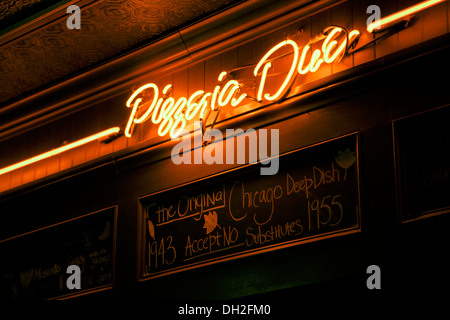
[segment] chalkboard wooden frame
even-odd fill
[[[303,238],[290,240],[259,248],[251,249],[240,252],[234,253],[204,261],[180,266],[175,268],[152,274],[145,273],[145,266],[146,234],[148,233],[146,217],[149,199],[185,188],[203,182],[210,183],[216,179],[226,179],[227,176],[234,177],[233,173],[239,173],[244,172],[249,168],[255,170],[259,168],[260,162],[245,165],[218,173],[210,176],[198,179],[146,195],[138,198],[138,266],[138,281],[143,281],[184,271],[226,261],[281,249],[319,240],[361,232],[361,212],[360,189],[360,161],[359,156],[360,132],[353,132],[284,153],[279,156],[281,159],[290,155],[295,155],[302,152],[314,150],[314,148],[327,147],[327,144],[346,139],[354,139],[354,146],[355,150],[353,154],[355,166],[355,186],[356,210],[354,217],[356,221],[353,226],[322,234],[314,235]]]
[[[86,274],[81,269],[81,277],[82,285],[81,289],[63,290],[62,294],[53,293],[54,289],[50,292],[38,290],[39,294],[24,299],[34,299],[63,300],[114,288],[115,274],[117,227],[117,218],[118,206],[114,205],[71,219],[60,222],[3,240],[0,243],[8,245],[19,242],[29,245],[30,241],[39,242],[39,239],[46,239],[45,241],[49,242],[48,234],[55,235],[66,233],[75,235],[73,227],[88,226],[92,229],[92,223],[94,220],[101,223],[101,229],[96,228],[96,230],[104,230],[98,236],[98,241],[104,241],[108,239],[108,248],[111,244],[111,256],[106,252],[91,252],[92,257],[89,257],[90,264],[89,268],[98,271],[96,266],[107,264],[111,267],[110,281],[105,281],[105,284],[97,285],[87,288],[83,287],[85,283],[83,278]],[[58,272],[64,281],[63,286],[65,285],[65,279],[71,275],[65,273],[67,266],[63,263],[58,268]],[[55,252],[47,251],[54,258],[60,259],[53,263],[57,265],[64,259],[59,256],[55,256]],[[61,239],[52,239],[56,242],[61,242]],[[86,231],[83,232],[84,237],[87,237]],[[33,280],[35,276],[36,270],[34,270]],[[100,221],[100,217],[106,219]],[[76,245],[77,240],[73,240]],[[78,247],[76,252],[80,252]],[[35,256],[30,258],[35,260]],[[43,263],[40,259],[38,263]],[[48,256],[43,258],[47,260]],[[95,264],[94,268],[91,263]],[[113,223],[112,227],[110,221]]]
[[[446,105],[435,108],[396,119],[392,121],[394,161],[397,208],[397,215],[400,223],[404,223],[432,217],[450,212],[450,200],[445,205],[431,206],[430,203],[420,202],[421,195],[411,190],[417,188],[418,172],[424,169],[416,165],[414,175],[411,171],[414,164],[411,159],[417,160],[421,158],[411,154],[414,148],[420,149],[422,148],[430,150],[430,144],[420,140],[422,135],[425,141],[427,133],[429,139],[438,141],[436,134],[447,128],[446,136],[450,136],[450,129],[444,123],[450,114],[450,105]],[[411,141],[415,144],[413,149],[410,145]],[[431,135],[435,133],[435,138]],[[425,173],[420,172],[420,176]],[[447,139],[447,145],[450,139]],[[435,148],[437,150],[444,148]],[[447,169],[450,170],[450,165]]]

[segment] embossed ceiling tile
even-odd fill
[[[1,1],[0,2],[0,20],[17,13],[18,12],[27,8],[31,7],[36,4],[40,2],[43,2],[43,0],[3,0]]]
[[[127,34],[120,34],[118,33],[114,36],[102,39],[102,41],[105,45],[105,47],[110,48],[108,51],[108,55],[110,55],[114,52],[116,52],[124,50],[138,43],[135,38],[131,39]]]
[[[83,21],[86,19],[95,19],[98,13],[94,11],[97,9],[96,8],[95,6],[91,6],[93,7],[84,8],[81,11],[81,20]]]
[[[107,55],[97,50],[86,50],[76,53],[74,52],[73,57],[77,56],[79,60],[84,62],[83,63],[84,65],[88,65],[99,61],[105,58]]]
[[[115,22],[117,23],[107,23],[108,20],[104,18],[98,18],[99,22],[105,20],[103,23],[97,24],[98,29],[97,32],[92,33],[92,35],[98,37],[99,39],[106,38],[119,34],[127,34],[130,39],[136,38],[135,32],[139,29],[137,25],[140,24],[129,20],[132,19],[120,19]]]
[[[41,45],[50,49],[55,48],[65,48],[69,46],[71,42],[70,38],[50,35],[47,35],[40,38],[39,41]]]
[[[144,7],[140,6],[136,8],[132,8],[134,9],[134,14],[145,19],[155,19],[159,21],[160,18],[164,15],[164,11],[161,9],[157,7]]]
[[[60,23],[56,24],[54,24],[46,28],[44,32],[47,34],[60,34],[64,32],[67,28],[65,22],[64,24]]]
[[[75,37],[79,35],[81,36],[82,31],[83,32],[91,34],[96,32],[98,29],[98,28],[97,24],[91,22],[90,23],[88,19],[86,23],[86,21],[83,22],[81,32],[78,32],[78,30],[73,30],[76,32],[73,32],[73,37]]]
[[[14,79],[15,81],[14,80],[15,85],[14,90],[19,90],[19,92],[24,90],[28,88],[34,89],[36,86],[35,82],[39,83],[38,78],[32,78],[24,77],[22,78]]]
[[[25,74],[31,69],[34,70],[32,71],[41,75],[41,77],[30,77],[24,76],[17,80],[18,82],[22,84],[23,87],[28,88],[36,88],[40,86],[42,82],[45,78],[45,75],[48,71],[46,67],[41,65],[36,65],[24,64],[23,67],[22,73]]]
[[[42,60],[42,55],[38,52],[30,50],[24,49],[20,49],[20,48],[13,51],[12,52],[16,61],[16,65],[20,65],[19,66],[23,63],[30,63],[40,61],[41,58]]]
[[[78,68],[78,66],[73,64],[66,63],[63,61],[55,61],[51,66],[51,71],[55,78],[58,78],[76,71]]]
[[[11,67],[8,63],[2,62],[0,62],[0,74],[5,75],[6,75],[10,73],[13,71]]]
[[[105,4],[104,6],[99,8],[102,12],[103,15],[109,18],[118,19],[125,19],[130,17],[132,13],[130,8],[125,7],[127,6],[123,6],[120,4]]]
[[[87,66],[91,64],[102,60],[108,57],[108,53],[103,50],[96,49],[96,47],[103,44],[99,44],[99,39],[94,37],[79,39],[79,45],[75,45],[71,52],[71,56],[70,61],[76,61],[76,66]],[[86,45],[87,46],[83,46],[83,43],[89,44],[90,43],[95,43],[95,47]]]
[[[101,47],[102,43],[101,42],[101,37],[98,37],[94,34],[90,35],[77,36],[72,38],[72,46],[71,51],[79,51],[96,50]]]
[[[15,83],[21,84],[26,83],[32,83],[37,84],[41,82],[45,78],[48,71],[46,66],[36,64],[31,61],[24,61],[17,63],[14,67],[14,73],[10,76],[9,80]],[[32,71],[36,76],[30,77],[26,75]]]
[[[46,53],[47,57],[48,60],[53,62],[64,62],[67,64],[77,64],[72,58],[72,52],[74,51],[70,51],[66,50],[66,47],[62,48],[51,48],[53,49],[47,51]],[[51,67],[52,64],[48,65]]]
[[[131,3],[136,6],[144,6],[158,8],[163,7],[170,6],[172,2],[172,0],[165,0],[167,1],[161,0],[149,0],[151,1],[145,0],[132,0],[127,3]]]
[[[157,23],[145,23],[140,26],[142,31],[146,34],[152,34],[156,35],[160,33],[164,32],[169,29],[165,24]]]
[[[6,58],[3,62],[7,64],[12,71],[16,72],[20,71],[24,64],[31,64],[35,61],[39,61],[42,57],[42,55],[39,51],[27,50],[28,49],[7,48],[7,50],[3,50],[2,53]]]
[[[131,32],[135,29],[135,25],[126,21],[120,21],[122,22],[113,25],[111,29],[107,29],[110,30],[112,32],[117,33],[115,32],[123,33],[127,33],[127,34]]]
[[[197,7],[198,8],[192,8],[188,6],[190,5],[177,3],[176,5],[169,10],[167,11],[172,15],[173,15],[178,18],[186,18],[188,19],[194,16],[201,14],[202,12],[201,8]]]
[[[30,38],[19,39],[19,40],[14,43],[16,44],[14,44],[16,48],[32,48],[38,44],[37,40],[34,38],[30,37]]]
[[[0,74],[7,74],[7,77],[0,77],[0,103],[13,98],[28,91],[50,83],[86,67],[92,66],[132,47],[149,40],[165,32],[172,30],[207,13],[231,3],[236,0],[123,0],[98,0],[91,7],[81,9],[81,30],[71,30],[67,28],[65,18],[21,37],[0,47]]]
[[[0,63],[4,64],[8,64],[9,68],[9,69],[14,70],[14,67],[16,64],[15,58],[13,52],[10,50],[3,50],[1,51],[0,52]],[[0,79],[1,81],[1,77]]]

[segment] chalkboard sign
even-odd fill
[[[352,134],[279,156],[279,172],[272,176],[260,176],[260,165],[250,165],[142,198],[142,262],[142,278],[151,278],[186,269],[295,245],[308,241],[360,231],[360,219],[358,161],[358,134]]]
[[[399,203],[401,219],[405,221],[450,211],[450,128],[448,122],[450,118],[450,107],[444,107],[395,121],[394,128]]]
[[[54,298],[112,288],[113,277],[115,226],[116,206],[98,212],[92,213],[73,220],[23,235],[0,243],[1,264],[0,269],[0,297],[5,300],[29,300]],[[80,289],[75,288],[69,289],[67,285],[67,280],[73,273],[66,273],[69,265],[77,265],[80,269]]]

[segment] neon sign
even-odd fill
[[[208,115],[210,111],[217,111],[221,107],[229,106],[236,107],[246,98],[250,98],[247,94],[240,91],[244,85],[233,79],[222,85],[228,73],[224,71],[219,74],[218,83],[212,92],[205,92],[199,89],[188,97],[181,97],[176,100],[168,95],[172,90],[172,84],[167,84],[161,92],[162,96],[160,97],[159,87],[153,83],[146,84],[138,88],[127,100],[126,105],[131,111],[124,133],[127,138],[132,137],[134,125],[146,122],[151,119],[152,123],[159,125],[158,134],[162,136],[169,134],[171,138],[177,138],[183,131],[188,121],[193,119],[197,116],[201,119]],[[342,59],[349,47],[354,46],[359,39],[360,31],[354,30],[348,33],[344,28],[333,26],[325,29],[317,41],[324,39],[321,49],[315,49],[311,54],[310,62],[306,63],[306,57],[311,48],[312,41],[303,47],[301,53],[298,44],[292,40],[285,40],[272,47],[261,59],[257,64],[252,74],[256,77],[260,76],[260,80],[256,100],[262,103],[263,101],[276,102],[284,98],[293,84],[298,74],[303,75],[317,71],[323,63],[329,64]],[[272,94],[265,91],[265,85],[268,73],[274,59],[270,59],[277,51],[287,46],[292,47],[293,55],[289,70],[277,91]],[[144,101],[144,95],[151,96],[148,100]]]
[[[185,129],[187,122],[197,117],[202,120],[208,117],[211,111],[217,111],[222,107],[228,106],[235,107],[241,104],[244,99],[256,100],[261,103],[265,101],[275,103],[285,98],[293,84],[297,75],[303,75],[317,71],[323,63],[329,64],[340,61],[350,48],[357,43],[360,33],[356,30],[349,32],[342,27],[332,26],[323,30],[322,34],[311,41],[300,49],[296,42],[289,40],[282,41],[270,49],[257,64],[253,72],[254,77],[261,77],[255,99],[242,92],[243,85],[234,79],[226,81],[228,77],[228,73],[224,71],[219,74],[218,83],[210,93],[199,90],[187,97],[180,97],[176,99],[170,96],[173,88],[172,84],[166,85],[161,91],[155,83],[148,83],[141,86],[128,98],[126,105],[131,111],[123,134],[129,139],[132,135],[135,126],[151,120],[153,124],[158,124],[158,135],[163,136],[169,134],[171,138],[177,138]],[[56,155],[96,140],[119,135],[121,127],[114,127],[74,142],[0,169],[0,175],[7,173],[28,165]],[[293,55],[289,70],[281,84],[275,93],[266,92],[265,86],[268,73],[277,57],[275,55],[278,50],[288,46],[292,48]],[[308,63],[306,58],[311,48],[310,44],[323,40],[322,49],[316,49],[311,53],[311,57]]]
[[[0,170],[0,175],[13,171],[20,168],[37,162],[51,157],[86,144],[93,141],[114,135],[120,133],[120,127],[114,127],[103,131],[84,138],[71,143],[49,151],[44,153],[22,161],[1,169]]]
[[[134,124],[142,123],[150,119],[155,124],[159,124],[158,135],[163,136],[170,132],[170,137],[177,137],[184,128],[186,124],[186,120],[191,120],[199,113],[200,118],[204,117],[206,108],[209,106],[213,111],[230,103],[233,106],[238,106],[247,95],[241,93],[236,99],[236,95],[240,90],[240,84],[235,80],[229,80],[223,87],[216,85],[212,93],[199,90],[193,93],[189,98],[181,97],[177,100],[172,97],[167,97],[172,89],[172,84],[166,85],[162,91],[163,97],[159,98],[159,89],[157,85],[153,83],[145,84],[135,91],[126,102],[128,108],[133,107],[125,129],[125,137],[132,137],[132,128]],[[136,96],[149,89],[153,94],[152,100],[141,104],[142,98]],[[141,116],[137,117],[137,110],[142,109],[145,105],[148,109]],[[217,80],[221,82],[228,73],[222,71]],[[185,113],[181,112],[185,109]]]

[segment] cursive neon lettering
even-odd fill
[[[295,70],[298,63],[299,55],[299,49],[297,45],[294,41],[290,40],[285,41],[281,42],[268,51],[259,62],[255,68],[254,73],[255,77],[256,77],[261,66],[271,55],[279,49],[287,45],[291,45],[294,50],[294,54],[290,69],[287,75],[282,84],[276,93],[272,97],[269,93],[264,94],[264,98],[270,101],[272,101],[280,99],[292,85],[295,78]],[[259,101],[262,101],[264,86],[268,70],[273,65],[268,61],[264,66],[257,96]]]
[[[180,97],[176,99],[168,96],[172,88],[171,84],[166,85],[162,92],[162,97],[159,97],[159,87],[153,83],[145,84],[136,90],[128,99],[126,105],[131,111],[125,130],[125,135],[131,138],[134,125],[146,122],[151,118],[152,123],[159,124],[158,134],[162,136],[169,134],[172,139],[177,138],[183,131],[188,121],[192,120],[197,116],[205,122],[211,111],[217,111],[222,107],[229,105],[236,108],[244,99],[248,97],[246,93],[241,93],[242,84],[233,79],[227,81],[228,73],[224,71],[218,75],[218,83],[210,93],[200,90],[196,91],[188,97]],[[272,47],[259,61],[253,71],[254,76],[260,78],[256,99],[260,102],[266,101],[277,102],[285,97],[295,81],[297,74],[304,75],[310,72],[316,72],[323,63],[329,64],[341,60],[346,52],[347,48],[355,43],[359,38],[359,33],[356,29],[349,33],[343,28],[333,26],[324,29],[322,37],[314,38],[319,40],[324,39],[320,49],[315,49],[311,54],[310,61],[306,64],[306,57],[309,53],[311,48],[310,43],[306,44],[302,49],[292,40],[285,40]],[[269,71],[273,66],[273,54],[287,46],[291,46],[293,54],[289,69],[280,86],[272,93],[265,92],[266,81]]]

